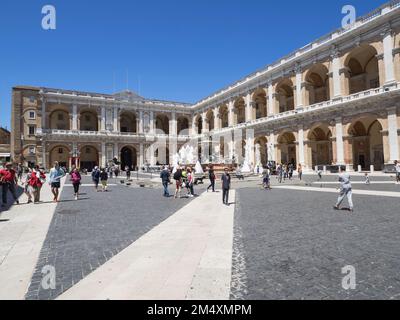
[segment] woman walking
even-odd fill
[[[176,172],[175,172],[173,177],[176,183],[176,189],[174,198],[176,199],[179,193],[179,198],[181,198],[182,179],[182,170],[178,167]]]
[[[79,192],[79,188],[81,183],[81,179],[82,179],[78,169],[76,168],[75,167],[71,173],[71,177],[70,179],[73,185],[74,190],[74,194],[75,200],[78,200]]]
[[[41,195],[41,190],[43,185],[46,181],[46,176],[43,170],[42,171],[38,165],[36,165],[35,168],[35,173],[39,180],[39,184],[37,186],[36,195],[35,193],[35,198],[34,202],[37,203],[42,202],[40,201]]]
[[[187,171],[187,181],[188,197],[192,198],[193,196],[194,198],[194,177],[191,169],[189,168]]]

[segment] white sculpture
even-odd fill
[[[202,167],[199,161],[197,161],[195,168],[195,173],[198,174],[204,174],[204,172]]]

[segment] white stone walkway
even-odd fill
[[[30,204],[26,204],[27,198],[25,194],[21,195],[20,199],[21,205],[13,205],[10,210],[1,212],[0,219],[9,221],[0,222],[0,300],[23,300],[27,291],[42,247],[56,208],[56,203],[52,202],[53,196],[51,193],[50,187],[47,183],[42,187],[41,198],[43,203],[36,205]]]
[[[234,216],[234,205],[227,207],[222,204],[222,193],[205,193],[156,227],[58,298],[62,300],[73,300],[114,299],[127,300],[131,299],[140,300],[146,299],[155,300],[198,300],[228,300],[230,296],[230,289],[232,262],[233,232]],[[231,191],[231,202],[235,202],[235,192]]]
[[[289,186],[274,186],[271,188],[276,189],[282,189],[298,191],[311,191],[318,192],[335,193],[339,194],[339,192],[338,188],[325,188],[311,187]],[[365,190],[353,189],[353,195],[367,195],[372,196],[391,197],[400,198],[400,192],[384,191],[369,190]]]

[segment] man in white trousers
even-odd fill
[[[350,180],[350,174],[346,172],[346,168],[342,168],[341,167],[339,176],[340,188],[340,194],[336,204],[334,207],[335,210],[340,210],[340,206],[342,203],[345,197],[347,197],[350,211],[353,212],[354,208],[352,198],[352,186]]]

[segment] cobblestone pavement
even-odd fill
[[[399,248],[400,238],[399,229],[400,217],[398,206],[398,199],[386,197],[354,196],[356,212],[352,215],[347,211],[335,211],[331,208],[336,199],[336,195],[329,193],[320,193],[280,190],[264,191],[257,188],[244,188],[237,191],[232,286],[231,299],[280,299],[400,299],[400,253]],[[342,287],[342,280],[344,276],[341,271],[347,264],[356,268],[356,290],[345,291]]]
[[[135,241],[192,200],[186,199],[173,200],[162,197],[162,189],[129,188],[121,185],[111,186],[109,193],[95,192],[92,187],[81,187],[81,201],[71,201],[73,191],[72,187],[65,186],[62,195],[62,202],[58,205],[39,258],[26,299],[54,299]],[[56,271],[56,290],[44,290],[41,285],[43,276],[42,271],[43,267],[48,265],[54,266]],[[90,178],[85,176],[83,184],[90,183]],[[174,189],[171,185],[170,192]]]

